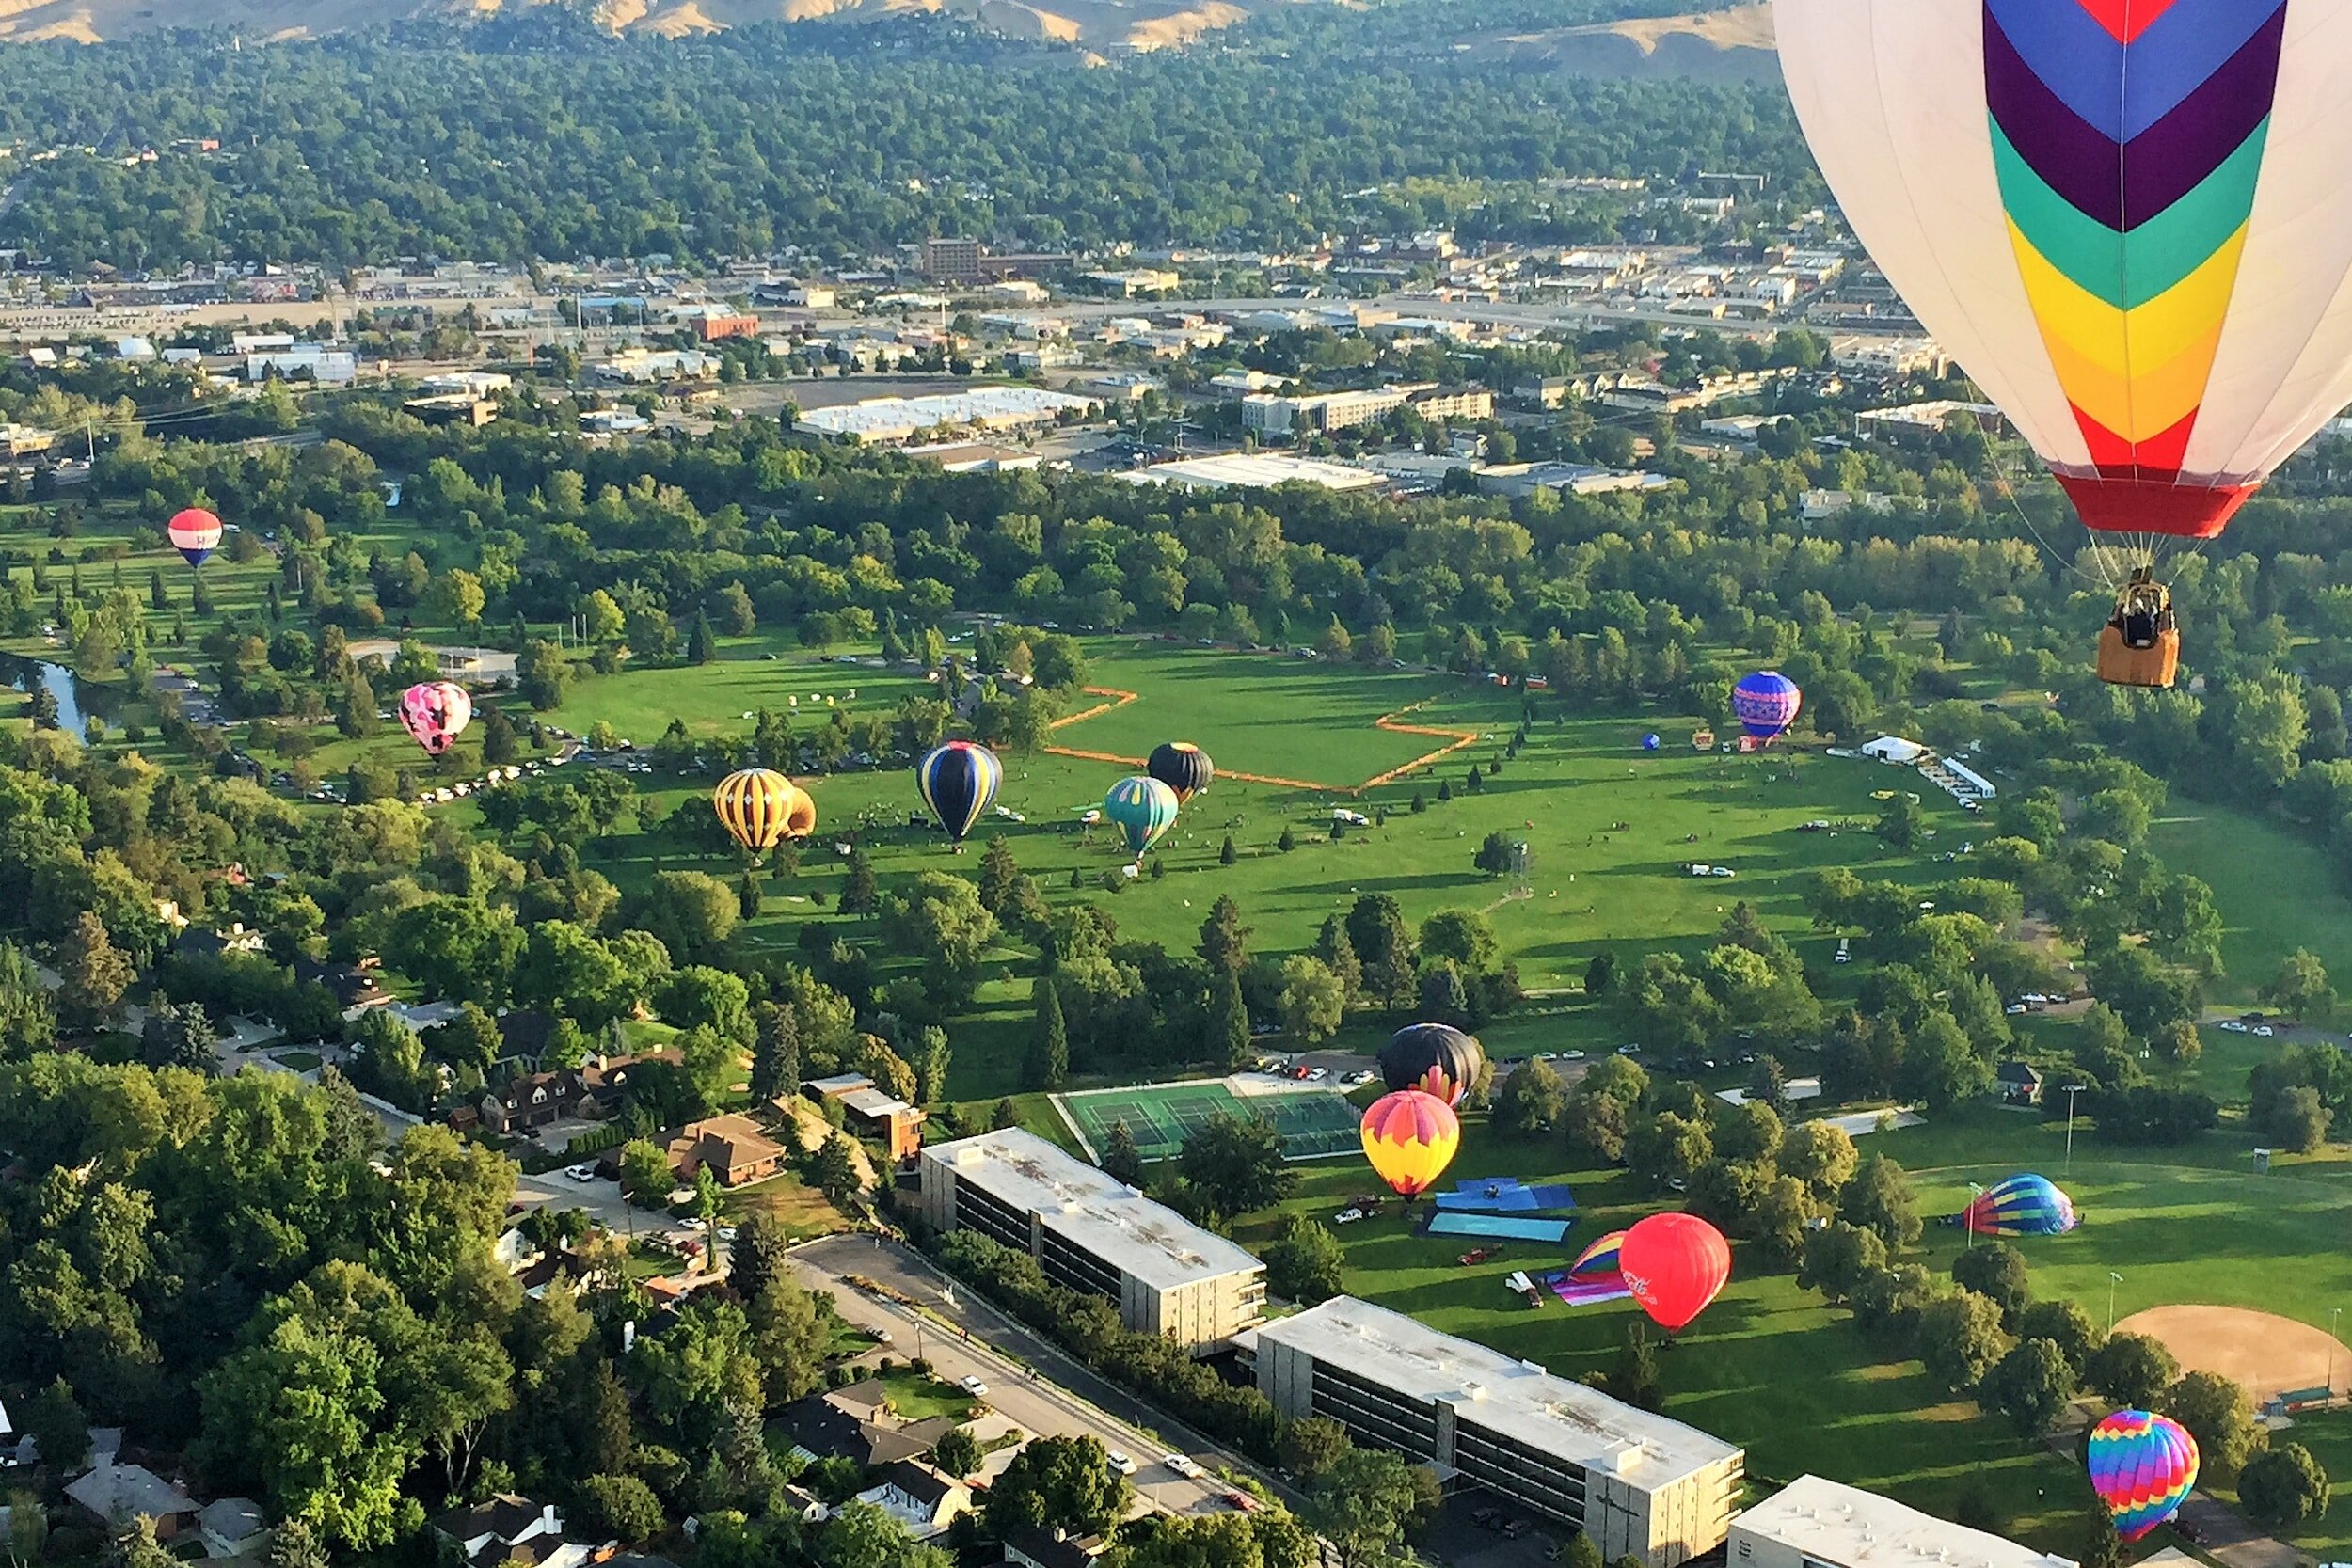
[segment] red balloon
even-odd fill
[[[1730,1276],[1730,1251],[1724,1235],[1707,1221],[1687,1213],[1663,1213],[1644,1218],[1627,1231],[1620,1247],[1620,1267],[1628,1289],[1649,1315],[1672,1334],[1689,1324],[1712,1302]]]

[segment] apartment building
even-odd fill
[[[1240,1341],[1245,1354],[1253,1355],[1257,1384],[1283,1415],[1334,1418],[1357,1439],[1436,1466],[1441,1476],[1585,1531],[1611,1560],[1630,1554],[1654,1568],[1672,1568],[1724,1544],[1743,1476],[1743,1450],[1690,1426],[1644,1411],[1479,1344],[1438,1332],[1402,1314],[1343,1295],[1308,1311],[1264,1323]]]
[[[1808,1475],[1739,1515],[1729,1526],[1726,1568],[2076,1568],[2072,1560],[2036,1552],[1999,1536],[1959,1526],[1872,1493]]]
[[[933,1147],[923,1151],[920,1171],[924,1217],[939,1232],[969,1228],[1036,1258],[1049,1279],[1116,1302],[1130,1331],[1168,1337],[1201,1354],[1220,1348],[1263,1318],[1265,1287],[1261,1260],[1031,1132],[1009,1128]]]

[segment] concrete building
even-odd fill
[[[1490,390],[1477,388],[1435,388],[1412,393],[1406,401],[1409,407],[1425,419],[1437,420],[1486,420],[1495,417],[1495,396]]]
[[[934,431],[964,429],[997,431],[1053,424],[1068,417],[1082,417],[1099,410],[1099,400],[1025,387],[996,387],[912,398],[886,397],[803,413],[794,428],[804,434],[857,437],[862,442],[879,444],[903,443]]]
[[[1655,1568],[1670,1568],[1722,1545],[1743,1479],[1743,1450],[1684,1424],[1622,1403],[1599,1392],[1470,1341],[1440,1333],[1399,1313],[1343,1295],[1305,1312],[1265,1323],[1244,1339],[1244,1354],[1254,1352],[1257,1384],[1283,1415],[1334,1418],[1359,1442],[1390,1449],[1457,1481],[1586,1532],[1610,1560],[1629,1554]]]
[[[1407,403],[1408,389],[1399,387],[1292,396],[1260,393],[1246,395],[1242,401],[1242,427],[1252,434],[1281,437],[1302,431],[1328,432],[1373,423]]]
[[[1034,1134],[1016,1127],[940,1145],[925,1150],[920,1166],[924,1215],[939,1232],[968,1228],[1036,1257],[1047,1276],[1063,1286],[1115,1300],[1130,1331],[1168,1337],[1201,1354],[1221,1347],[1263,1318],[1265,1286],[1261,1260]]]
[[[2075,1568],[2072,1560],[2036,1552],[1999,1536],[1952,1524],[1872,1493],[1808,1475],[1739,1515],[1728,1527],[1727,1568]]]
[[[923,245],[922,271],[929,277],[949,282],[977,283],[982,279],[981,261],[983,252],[981,244],[976,238],[928,238]]]
[[[297,344],[289,349],[246,355],[244,362],[246,381],[258,384],[273,377],[288,380],[308,379],[322,385],[349,385],[358,378],[357,356],[349,352],[328,350],[317,344]]]
[[[1337,491],[1374,489],[1388,482],[1383,473],[1335,463],[1267,453],[1229,453],[1165,462],[1120,475],[1132,484],[1177,485],[1186,489],[1266,488],[1284,483],[1308,483]]]

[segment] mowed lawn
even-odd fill
[[[2079,1135],[2072,1175],[2062,1174],[2063,1132],[2034,1118],[1986,1108],[1932,1126],[1860,1139],[1865,1154],[1881,1148],[1912,1169],[1930,1228],[1911,1259],[1944,1275],[1967,1237],[1932,1220],[1963,1206],[1968,1185],[2035,1168],[2061,1180],[2086,1211],[2086,1224],[2068,1237],[2024,1242],[2037,1295],[2074,1299],[2105,1323],[2109,1272],[2119,1273],[2117,1315],[2165,1303],[2212,1303],[2276,1312],[2321,1324],[2352,1287],[2352,1262],[2341,1246],[2352,1202],[2343,1164],[2307,1166],[2268,1178],[2252,1176],[2243,1135],[2214,1133],[2186,1150],[2123,1151]],[[2092,1497],[2082,1472],[1930,1385],[1917,1362],[1866,1336],[1788,1274],[1765,1273],[1747,1247],[1737,1248],[1732,1284],[1661,1360],[1669,1413],[1746,1447],[1750,1478],[1760,1489],[1810,1471],[1885,1492],[1948,1517],[1972,1481],[1988,1495],[2005,1531],[2046,1549],[2071,1551]],[[1662,1206],[1618,1170],[1577,1169],[1554,1139],[1506,1139],[1473,1119],[1448,1179],[1501,1174],[1569,1182],[1582,1209],[1561,1248],[1508,1243],[1492,1260],[1463,1267],[1464,1238],[1416,1238],[1394,1214],[1342,1227],[1349,1291],[1570,1377],[1608,1369],[1639,1310],[1630,1302],[1570,1310],[1552,1301],[1532,1310],[1502,1284],[1512,1270],[1560,1266],[1597,1237]],[[1327,1218],[1375,1181],[1354,1164],[1303,1165],[1300,1193],[1288,1207]],[[1244,1227],[1244,1244],[1271,1240],[1279,1215]],[[2331,1449],[2352,1472],[2352,1424]]]
[[[2177,801],[2173,812],[2152,826],[2149,847],[2171,869],[2197,876],[2211,885],[2226,926],[2222,946],[2226,974],[2206,990],[2217,1001],[2253,1002],[2260,988],[2276,974],[2282,960],[2300,946],[2317,954],[2341,989],[2352,981],[2352,896],[2347,896],[2337,867],[2323,849],[2264,819],[2238,811]]]

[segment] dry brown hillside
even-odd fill
[[[1465,52],[1468,57],[1527,69],[1554,70],[1570,74],[1605,77],[1680,76],[1723,81],[1755,81],[1778,75],[1770,7],[1755,4],[1705,14],[1623,22],[1509,35],[1489,35],[1473,40]]]
[[[676,36],[769,21],[869,20],[910,11],[945,12],[968,18],[1010,36],[1106,48],[1153,49],[1180,45],[1288,0],[593,0],[597,18],[612,29]],[[162,26],[226,26],[256,40],[317,36],[361,24],[456,11],[496,11],[503,4],[534,4],[543,0],[0,0],[0,40],[31,41],[61,38],[91,42]]]

